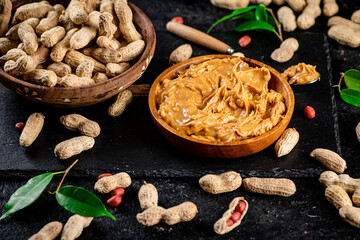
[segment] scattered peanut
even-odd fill
[[[77,238],[81,235],[84,228],[88,227],[93,219],[93,217],[84,217],[76,214],[72,216],[71,216],[68,220],[64,226],[61,237],[61,240],[73,240]]]
[[[234,0],[210,0],[211,4],[216,7],[223,8],[231,10],[233,10],[246,7],[249,5],[250,0],[240,0],[242,1]]]
[[[183,24],[183,22],[184,22],[182,17],[178,16],[173,18],[172,17],[171,21],[174,22],[178,23]]]
[[[276,195],[286,197],[288,197],[292,195],[296,192],[296,187],[293,181],[289,179],[283,178],[262,178],[250,177],[252,178],[247,178],[243,180],[243,185],[246,190],[251,192],[263,194],[268,195]]]
[[[44,124],[44,115],[41,113],[34,113],[29,116],[29,117],[26,122],[25,126],[20,136],[19,142],[21,146],[26,147],[30,146],[36,139],[40,133]]]
[[[285,130],[275,145],[275,152],[277,156],[279,158],[291,152],[294,147],[295,147],[299,139],[299,133],[297,132],[295,128],[289,128]]]
[[[356,48],[360,46],[360,33],[353,29],[347,26],[343,25],[336,25],[331,27],[328,31],[328,36],[333,39],[337,41],[339,43],[343,45],[346,45],[353,48]]]
[[[142,210],[146,210],[150,208],[158,206],[158,192],[154,185],[144,182],[139,191],[138,196],[140,204],[140,206]]]
[[[302,14],[299,15],[297,19],[297,27],[303,30],[309,29],[311,27],[315,24],[315,19],[319,16],[321,15],[320,0],[307,0],[308,4],[303,11]]]
[[[352,206],[352,202],[349,196],[345,190],[341,187],[337,185],[331,185],[327,187],[325,191],[325,196],[329,202],[333,204],[337,209],[339,209],[344,206]]]
[[[360,228],[360,208],[358,208],[351,206],[344,206],[339,210],[339,214],[341,218],[350,224],[358,228]]]
[[[95,141],[93,138],[86,136],[78,136],[80,137],[75,137],[64,141],[57,144],[54,150],[55,156],[60,159],[67,159],[75,155],[79,154],[83,151],[91,149],[94,145]]]
[[[336,4],[336,0],[323,0],[323,14],[328,17],[335,15],[339,11],[339,7],[337,3]]]
[[[0,3],[0,36],[2,36],[8,31],[8,27],[10,20],[11,17],[12,3],[10,0],[1,0]]]
[[[190,58],[192,54],[192,48],[190,44],[183,44],[177,48],[170,54],[169,61],[170,65],[172,65],[186,60]]]
[[[217,234],[222,235],[228,233],[241,224],[241,221],[245,216],[247,212],[248,208],[248,204],[246,200],[242,197],[237,197],[233,199],[229,205],[229,208],[223,215],[214,225],[214,230]],[[229,223],[228,221],[230,218],[231,222]]]
[[[239,173],[238,173],[234,171],[228,171],[230,172],[226,172],[219,175],[208,174],[199,179],[199,183],[202,189],[207,192],[213,194],[217,194],[221,193],[234,191],[240,187],[242,183],[242,179]]]
[[[90,120],[83,116],[79,114],[70,114],[68,115],[64,115],[60,117],[60,120],[63,125],[69,130],[74,131],[78,131],[83,135],[88,136],[93,138],[97,137],[100,133],[100,127],[98,123],[94,121]]]
[[[57,238],[57,237],[61,232],[63,226],[62,223],[58,222],[59,221],[55,221],[47,224],[38,232],[30,237],[28,240],[53,240]]]
[[[304,0],[285,0],[289,5],[295,12],[299,12],[303,11],[303,10],[306,6],[306,1]]]
[[[294,38],[290,37],[292,38],[288,38],[281,43],[280,48],[285,48],[289,49],[294,52],[298,51],[299,45],[298,41]]]
[[[335,172],[331,171],[325,171],[320,175],[319,182],[327,186],[333,185],[337,185],[341,187],[350,194],[355,192],[357,190],[356,189],[360,188],[360,180],[358,179],[351,178],[348,174],[343,174],[337,175]]]
[[[356,206],[360,206],[360,188],[359,188],[353,193],[352,197],[352,201]]]
[[[294,14],[292,9],[286,6],[281,6],[283,7],[280,7],[277,13],[278,18],[280,23],[281,23],[284,30],[284,31],[289,32],[290,32],[294,31],[297,27],[296,18]]]
[[[108,114],[113,117],[117,117],[121,115],[125,110],[126,106],[128,106],[131,102],[133,97],[132,92],[128,90],[125,90],[121,92],[116,96],[114,103],[109,106],[108,110]]]
[[[333,16],[335,17],[331,17],[328,21],[328,26],[331,27],[338,25],[353,29],[355,32],[359,32],[360,30],[360,24],[358,24],[352,21],[342,17],[338,16]]]
[[[360,143],[360,122],[359,122],[355,129],[355,130],[357,137],[357,138]]]
[[[122,172],[117,174],[99,179],[95,184],[94,189],[100,193],[104,194],[107,193],[108,193],[117,188],[125,188],[131,185],[131,178],[128,173]]]
[[[289,61],[293,56],[294,52],[289,49],[285,48],[280,48],[276,49],[272,52],[271,57],[273,60],[278,62],[281,63]]]
[[[24,128],[25,124],[23,122],[19,122],[15,124],[15,129],[19,131],[20,132],[22,132]]]
[[[311,119],[315,118],[316,113],[314,109],[315,108],[313,108],[310,106],[306,106],[304,110],[304,116],[305,114],[306,118]]]
[[[251,37],[247,35],[245,35],[239,39],[239,44],[241,47],[245,47],[251,43]]]
[[[197,208],[195,204],[191,202],[185,202],[169,209],[165,209],[159,206],[149,208],[141,213],[137,214],[136,218],[137,218],[138,222],[145,226],[152,226],[157,224],[161,222],[161,221],[169,225],[173,225],[182,222],[187,222],[192,220],[196,216],[197,212]]]
[[[342,158],[336,153],[332,151],[327,149],[317,148],[310,153],[310,156],[321,162],[321,163],[329,169],[337,173],[342,173],[345,171],[346,167],[346,161]]]
[[[360,24],[360,9],[355,11],[354,11],[352,15],[351,16],[351,21],[353,21],[355,23]]]

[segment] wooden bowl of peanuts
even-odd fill
[[[47,105],[59,107],[78,107],[92,105],[110,98],[129,86],[140,78],[149,65],[155,51],[156,37],[154,27],[144,12],[133,4],[124,0],[116,0],[88,1],[70,0],[61,2],[52,0],[39,2],[35,1],[12,0],[12,12],[8,29],[4,29],[4,24],[0,25],[0,81],[5,87],[30,100]],[[5,21],[7,20],[0,14],[0,20]]]
[[[177,147],[190,153],[209,158],[238,158],[254,154],[266,148],[276,141],[284,131],[289,123],[293,113],[295,102],[293,91],[287,81],[276,70],[265,64],[255,60],[227,55],[208,55],[193,58],[179,63],[169,68],[159,75],[151,87],[149,94],[149,107],[153,121],[160,132],[167,140]]]

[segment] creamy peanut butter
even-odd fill
[[[281,74],[290,84],[294,84],[301,85],[311,82],[319,78],[320,74],[316,71],[316,66],[313,66],[308,64],[302,63],[300,63],[297,65],[292,66],[287,69]]]
[[[191,65],[189,68],[182,71],[173,79],[164,79],[159,85],[156,90],[156,99],[158,108],[158,112],[162,119],[172,127],[181,133],[192,137],[196,139],[215,142],[232,142],[258,136],[268,131],[278,124],[283,118],[285,111],[284,97],[279,93],[273,90],[268,90],[268,83],[271,78],[270,71],[266,68],[253,68],[239,58],[227,58],[225,59],[212,59],[196,65]]]

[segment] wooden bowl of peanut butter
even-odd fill
[[[162,135],[175,146],[190,153],[205,157],[216,158],[237,158],[247,156],[258,152],[266,148],[278,139],[289,123],[293,113],[295,101],[293,92],[289,84],[276,70],[265,64],[252,59],[225,55],[208,55],[193,58],[170,67],[157,77],[150,90],[149,97],[149,106],[152,118],[156,126]]]

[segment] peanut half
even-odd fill
[[[310,156],[321,162],[321,163],[329,169],[332,170],[337,173],[343,173],[347,167],[346,166],[346,161],[342,158],[336,153],[332,151],[327,149],[317,148],[310,153]]]
[[[248,202],[242,197],[237,197],[233,199],[229,205],[229,208],[223,215],[214,225],[214,230],[217,234],[222,235],[228,233],[241,224],[241,221],[245,216],[247,212],[248,208]],[[240,214],[241,214],[239,219],[237,221],[233,221],[231,225],[228,222],[229,219],[231,219],[234,213],[238,208],[240,202],[244,202],[245,204],[245,208],[241,210]]]
[[[36,139],[40,133],[42,129],[44,124],[44,120],[45,116],[41,113],[34,113],[29,116],[29,117],[26,122],[25,126],[20,136],[19,142],[21,146],[26,147],[30,146]]]
[[[331,185],[327,187],[325,191],[325,196],[329,202],[333,204],[337,209],[339,209],[344,206],[352,206],[352,202],[349,196],[345,190],[341,187],[337,185]]]
[[[221,174],[220,175],[208,174],[199,179],[199,183],[202,189],[207,192],[213,194],[217,194],[221,193],[234,191],[240,187],[242,183],[242,179],[239,173],[233,171],[229,171]]]
[[[276,195],[286,197],[288,197],[292,195],[296,192],[296,187],[293,181],[289,179],[281,178],[262,178],[250,177],[252,178],[247,178],[243,180],[243,185],[246,190],[250,192],[258,193],[268,195]]]
[[[275,151],[278,158],[279,156],[279,158],[291,152],[292,150],[296,145],[299,140],[299,134],[296,130],[295,128],[289,128],[285,130],[278,141],[276,142],[275,147]]]

